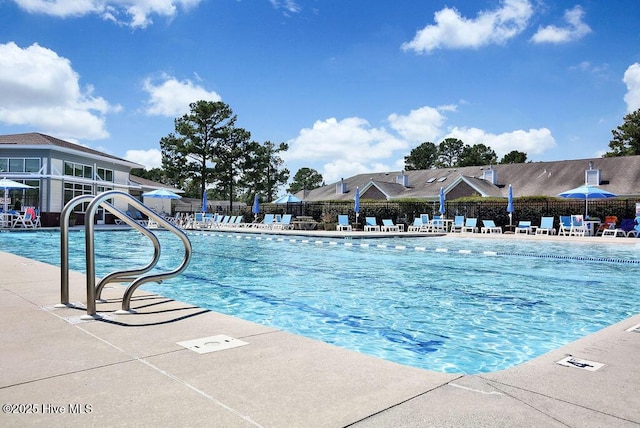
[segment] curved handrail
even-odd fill
[[[113,214],[130,226],[134,228],[149,238],[153,244],[154,248],[154,255],[151,261],[144,267],[135,269],[115,271],[102,278],[95,287],[95,299],[100,301],[102,291],[106,284],[113,282],[125,281],[131,281],[135,279],[130,275],[139,275],[148,272],[157,264],[161,252],[160,243],[156,235],[136,221],[120,210],[107,202],[104,202],[100,205],[105,209]]]
[[[87,316],[94,317],[96,312],[95,307],[96,288],[95,283],[95,249],[93,240],[94,232],[94,220],[98,207],[109,198],[120,197],[128,199],[129,204],[153,219],[160,225],[177,235],[182,241],[185,247],[185,255],[183,260],[177,268],[169,272],[139,277],[128,286],[123,297],[122,310],[116,313],[133,313],[130,309],[130,300],[134,291],[144,283],[171,278],[180,274],[186,269],[190,261],[192,250],[191,244],[185,233],[157,214],[127,193],[119,191],[107,191],[95,197],[88,207],[85,216],[86,235],[85,233],[87,258],[86,263],[87,287]],[[125,215],[121,217],[126,223],[131,225],[135,224],[136,229],[154,234],[146,228]],[[122,278],[129,274],[126,270],[108,275],[112,281],[116,278]],[[104,207],[119,217],[123,215],[121,211],[109,204]],[[101,290],[106,282],[101,282]],[[159,246],[158,248],[158,259],[159,257]]]
[[[62,210],[60,220],[61,242],[61,303],[55,306],[69,307],[69,300],[69,222],[70,216],[76,206],[86,202],[92,201],[95,197],[94,195],[80,195],[69,201]],[[156,236],[121,211],[105,202],[100,205],[120,218],[126,223],[147,236],[153,242],[155,250],[154,259],[145,267],[139,269],[128,271],[134,274],[144,273],[150,270],[156,265],[159,258],[159,252],[160,244]],[[101,287],[97,292],[97,298],[100,298]]]

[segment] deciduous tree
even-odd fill
[[[493,165],[497,162],[497,157],[495,151],[482,143],[471,146],[465,145],[456,165],[461,167],[468,166]]]
[[[425,142],[411,150],[410,154],[405,157],[405,170],[419,170],[430,169],[434,167],[438,159],[438,148],[433,142]]]
[[[163,167],[167,172],[168,176],[175,178],[177,182],[183,186],[188,179],[199,183],[199,195],[187,194],[192,197],[201,197],[203,190],[207,184],[215,181],[216,165],[220,150],[219,145],[223,143],[234,126],[236,118],[231,108],[223,102],[201,101],[190,104],[190,112],[175,120],[175,133],[161,139],[160,143],[162,151]]]
[[[294,193],[298,192],[302,190],[311,190],[317,188],[321,186],[323,182],[323,178],[321,174],[316,170],[308,167],[303,167],[298,170],[294,176],[293,180],[288,190],[289,192]]]
[[[462,153],[464,149],[464,144],[461,140],[454,138],[447,138],[441,142],[438,146],[438,159],[436,165],[439,167],[445,168],[457,166],[458,162]]]
[[[526,153],[515,150],[512,151],[504,155],[502,159],[500,160],[500,164],[526,163],[527,159],[527,155]]]

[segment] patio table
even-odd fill
[[[298,216],[291,222],[296,230],[312,230],[316,229],[318,222],[313,219],[313,217],[307,216]]]
[[[4,213],[0,213],[0,227],[5,228],[11,228],[13,225],[14,219],[14,215],[11,213],[6,213],[2,212]]]
[[[595,236],[597,230],[601,222],[597,220],[584,220],[583,222],[586,227],[586,234],[589,236]]]

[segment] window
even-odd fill
[[[443,182],[448,178],[446,177],[440,177],[438,180],[438,182]]]
[[[103,168],[97,168],[97,173],[98,179],[102,180],[103,181],[113,182],[113,170],[111,170]]]
[[[93,179],[93,166],[76,163],[70,162],[64,162],[64,174],[68,176],[80,177],[81,178]]]
[[[40,168],[40,158],[0,158],[0,172],[10,172],[14,173],[33,172],[39,172]]]
[[[92,195],[93,193],[92,185],[88,185],[75,183],[70,183],[66,182],[64,186],[64,206],[72,199],[77,196],[84,195]],[[88,204],[88,202],[74,208],[74,211],[85,211]]]
[[[27,158],[29,159],[25,159],[25,172],[32,172],[36,173],[39,172],[41,167],[39,158]]]
[[[437,179],[434,177],[430,178],[425,182],[428,183],[432,183]]]
[[[16,173],[20,172],[24,172],[24,159],[20,158],[21,159],[11,158],[9,160],[9,172],[16,172]]]

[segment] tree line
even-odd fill
[[[237,117],[229,106],[222,102],[198,101],[190,105],[190,112],[174,120],[175,131],[160,139],[162,155],[162,167],[149,170],[132,170],[134,175],[183,189],[187,197],[201,198],[205,188],[210,199],[228,200],[232,206],[234,201],[242,201],[250,204],[256,193],[262,202],[269,202],[275,199],[279,189],[289,181],[290,173],[279,155],[289,149],[285,142],[275,144],[269,141],[261,143],[252,140],[250,132],[236,126]],[[516,150],[507,153],[498,161],[495,151],[482,143],[469,146],[457,138],[447,138],[438,144],[425,142],[414,148],[404,157],[406,170],[489,165],[527,162],[527,154]],[[604,153],[604,157],[640,155],[640,109],[624,116],[624,123],[612,131],[613,137],[609,144],[610,151]],[[322,175],[313,168],[303,167],[297,171],[287,189],[291,193],[318,188],[325,184]]]
[[[228,200],[232,207],[235,200],[251,203],[255,194],[259,194],[261,200],[269,202],[275,198],[280,187],[287,183],[290,174],[279,154],[289,149],[287,143],[257,142],[252,140],[250,132],[245,129],[236,126],[237,117],[229,106],[223,102],[200,101],[190,104],[190,112],[175,120],[175,131],[160,139],[162,158],[162,167],[146,171],[135,170],[134,174],[185,190],[185,197],[201,198],[206,188],[208,198],[212,200]]]

